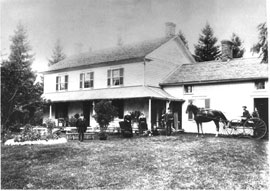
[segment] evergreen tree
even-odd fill
[[[181,30],[180,30],[178,34],[179,37],[182,41],[186,47],[188,49],[189,49],[188,45],[188,41],[186,40],[185,36]]]
[[[260,53],[260,57],[262,57],[262,62],[264,63],[268,63],[268,35],[266,22],[265,22],[258,25],[259,36],[259,42],[255,43],[251,49],[252,52],[256,53]]]
[[[213,30],[207,22],[206,27],[202,29],[202,33],[199,37],[198,44],[193,46],[195,47],[195,57],[197,61],[201,62],[205,61],[209,61],[214,60],[220,56],[219,46],[216,46],[217,39],[218,38],[214,37],[214,33]]]
[[[30,122],[31,118],[33,119],[38,107],[42,104],[41,97],[43,90],[42,86],[38,83],[34,84],[36,76],[31,69],[31,65],[33,61],[33,56],[34,55],[30,54],[31,48],[27,40],[27,36],[26,31],[20,23],[16,28],[14,36],[13,35],[11,39],[10,52],[9,59],[3,62],[1,68],[1,123],[5,130],[9,128],[13,125],[17,123],[25,124]]]
[[[233,58],[239,58],[243,57],[243,55],[245,51],[245,50],[242,46],[243,41],[241,40],[239,36],[234,33],[233,32],[231,39],[231,41],[233,44],[232,48]]]
[[[63,51],[63,47],[62,47],[59,39],[58,39],[55,44],[54,48],[52,52],[52,57],[53,58],[49,59],[49,64],[48,64],[49,66],[59,62],[60,61],[66,58],[66,56]]]

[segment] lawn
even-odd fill
[[[90,140],[82,143],[77,141],[70,141],[65,144],[54,145],[12,146],[2,146],[1,157],[1,189],[38,189],[268,189],[269,166],[268,159],[269,152],[268,147],[268,141],[259,141],[247,139],[225,138],[216,138],[212,135],[201,138],[196,138],[195,135],[187,134],[174,135],[176,136],[141,137],[126,139],[111,137],[108,141]]]

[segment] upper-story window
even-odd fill
[[[260,80],[255,82],[255,86],[257,90],[264,89],[265,89],[265,81],[264,80]]]
[[[107,72],[107,85],[110,86],[116,86],[123,85],[124,81],[124,69],[122,68],[118,68],[120,69],[109,69]]]
[[[56,89],[57,91],[66,90],[68,89],[68,75],[60,75],[62,76],[57,76],[56,79]]]
[[[185,94],[189,94],[193,93],[193,86],[191,85],[184,85],[184,92]]]
[[[81,73],[80,76],[80,88],[93,88],[94,84],[94,72],[87,72],[85,73]]]

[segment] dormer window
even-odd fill
[[[184,85],[184,93],[187,94],[192,94],[193,92],[193,86],[191,85]]]
[[[255,81],[255,88],[258,90],[265,89],[265,80],[258,80],[260,81]]]
[[[118,86],[123,85],[124,79],[124,69],[122,68],[118,68],[120,69],[109,69],[107,72],[107,85],[110,86]]]
[[[85,73],[81,73],[80,76],[80,87],[81,89],[86,88],[93,88],[94,84],[94,72],[87,72]]]

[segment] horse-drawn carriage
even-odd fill
[[[267,126],[263,120],[259,118],[255,117],[251,117],[253,118],[245,119],[235,119],[231,120],[227,126],[226,125],[223,127],[223,131],[224,131],[228,134],[226,135],[241,137],[247,137],[256,139],[260,139],[264,137],[266,135],[267,131]]]
[[[230,136],[243,137],[247,137],[256,139],[260,139],[264,137],[266,135],[267,131],[267,126],[263,120],[257,117],[246,118],[244,119],[239,119],[227,120],[225,116],[221,111],[208,109],[199,108],[193,104],[189,104],[187,108],[186,112],[192,112],[194,116],[194,119],[196,122],[198,130],[198,136],[199,134],[199,128],[201,125],[201,130],[203,134],[202,127],[202,123],[205,122],[214,121],[217,131],[216,137],[219,133],[225,135]],[[223,124],[221,128],[221,129],[219,127],[221,122]],[[219,130],[221,130],[222,131],[220,133]]]

